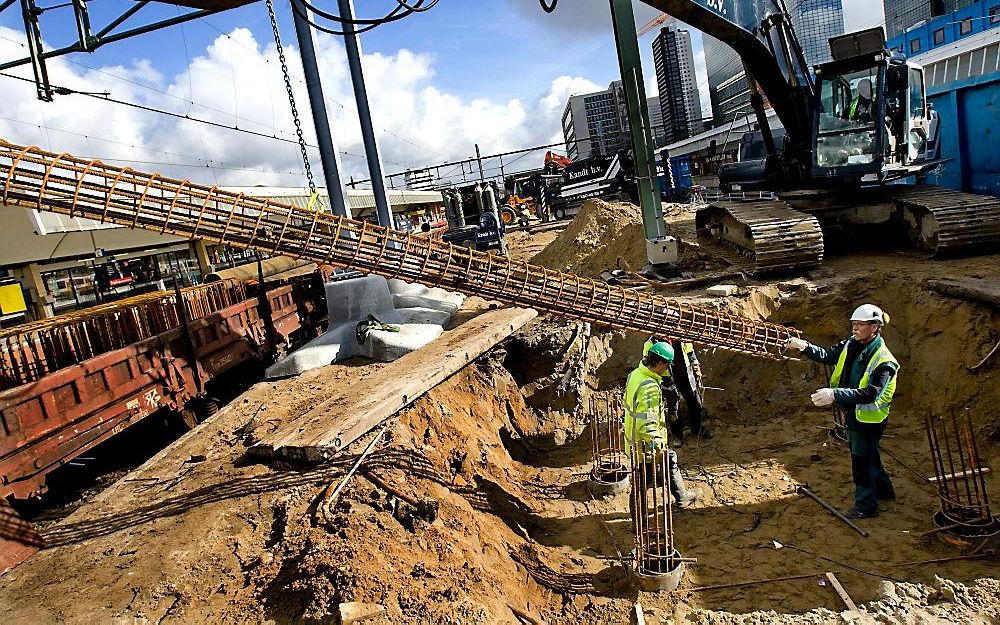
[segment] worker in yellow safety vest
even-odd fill
[[[697,353],[692,343],[675,339],[662,339],[652,335],[643,346],[644,357],[654,343],[662,341],[669,343],[674,351],[675,357],[664,376],[661,387],[673,437],[671,447],[675,448],[683,446],[685,426],[696,436],[703,439],[712,439],[711,431],[703,424],[704,410],[704,389],[702,372]],[[686,408],[686,424],[680,412],[680,400],[683,396]]]
[[[801,351],[810,360],[835,366],[828,387],[819,389],[810,396],[815,406],[830,406],[835,402],[845,410],[849,444],[852,457],[852,471],[855,488],[855,505],[846,513],[853,518],[877,517],[879,511],[878,500],[895,500],[895,493],[891,480],[882,463],[879,448],[879,442],[886,428],[891,404],[897,384],[899,364],[886,345],[880,331],[890,318],[877,305],[865,304],[856,309],[851,317],[852,336],[827,349],[816,346],[796,337],[789,338],[785,346]]]
[[[641,362],[628,376],[624,398],[624,431],[625,441],[633,461],[633,471],[645,471],[650,475],[650,463],[656,460],[655,456],[640,457],[633,448],[639,443],[646,443],[652,454],[668,453],[668,464],[671,480],[671,492],[680,507],[686,507],[698,498],[698,490],[686,488],[678,465],[676,452],[668,447],[669,432],[661,388],[663,377],[667,372],[674,357],[674,350],[668,342],[657,342],[646,351]]]

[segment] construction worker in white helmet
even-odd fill
[[[795,336],[787,340],[786,347],[800,351],[810,360],[834,366],[829,387],[819,389],[810,396],[815,406],[830,406],[835,402],[844,409],[852,462],[852,471],[855,488],[855,504],[846,514],[852,518],[868,518],[878,516],[878,500],[895,500],[895,494],[891,480],[881,461],[879,442],[885,430],[892,400],[896,387],[899,364],[886,345],[880,331],[890,318],[875,304],[865,304],[855,309],[851,317],[852,336],[827,349],[821,348]]]
[[[624,398],[624,439],[634,464],[633,471],[650,471],[649,463],[657,460],[657,454],[668,453],[668,469],[670,473],[671,494],[682,509],[695,501],[700,493],[695,489],[686,487],[678,465],[676,452],[668,446],[670,432],[661,389],[662,380],[674,358],[674,351],[669,342],[656,342],[645,351],[641,362],[628,376]],[[640,443],[645,443],[650,457],[639,457],[634,448]],[[646,493],[640,493],[640,498],[644,498]],[[644,502],[638,502],[644,510]]]

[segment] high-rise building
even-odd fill
[[[899,35],[914,26],[938,16],[945,15],[970,5],[979,0],[883,0],[885,14],[886,36],[891,39]]]
[[[571,96],[568,101],[562,118],[562,126],[568,156],[573,159],[585,158],[597,154],[609,155],[628,145],[628,125],[623,92],[620,81],[614,81],[606,90],[595,93]]]
[[[659,100],[659,96],[647,97],[647,105],[654,148],[659,148],[667,144],[663,123]]]
[[[829,45],[829,38],[844,34],[845,29],[842,4],[841,0],[798,0],[790,10],[791,21],[807,63],[810,67],[832,60]]]
[[[653,55],[659,93],[659,102],[666,143],[677,141],[701,132],[703,128],[700,98],[695,70],[690,33],[687,29],[678,28],[676,22],[672,20],[660,32],[653,42]]]
[[[730,124],[735,117],[751,111],[749,100],[749,87],[741,58],[734,50],[724,43],[704,33],[703,40],[713,121],[715,126]]]

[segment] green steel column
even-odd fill
[[[631,145],[646,238],[651,239],[665,234],[661,204],[655,182],[655,163],[648,111],[632,4],[632,0],[610,0],[611,11],[622,80],[625,93],[630,129]]]

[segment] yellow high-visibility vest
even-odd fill
[[[875,424],[883,422],[889,415],[891,402],[895,392],[898,375],[898,362],[884,343],[872,354],[864,373],[859,383],[859,389],[867,388],[871,374],[880,366],[887,363],[893,363],[897,369],[893,376],[871,404],[857,404],[855,416],[859,422]],[[848,349],[845,344],[831,376],[830,383],[830,388],[837,388],[841,380],[846,362]]]

